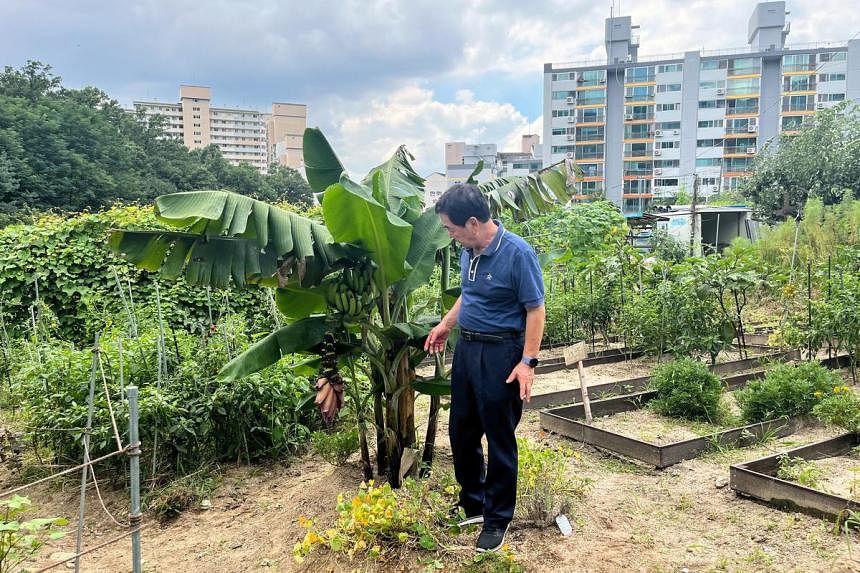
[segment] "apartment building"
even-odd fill
[[[695,183],[701,196],[737,188],[750,173],[752,160],[762,147],[780,134],[792,135],[815,112],[847,100],[860,101],[860,40],[806,45],[785,45],[790,26],[786,21],[785,1],[758,3],[749,19],[747,47],[712,51],[694,51],[640,59],[637,31],[629,16],[608,18],[605,23],[606,61],[544,64],[544,160],[547,165],[566,158],[574,160],[583,170],[583,179],[576,184],[578,198],[602,195],[618,204],[626,215],[642,214],[655,198],[675,196],[681,189],[691,194]]]
[[[298,169],[303,165],[301,141],[306,124],[306,106],[299,104],[274,103],[271,114],[249,109],[215,107],[211,106],[211,88],[203,86],[180,85],[180,102],[170,103],[147,101],[133,101],[133,111],[142,112],[147,116],[164,116],[167,134],[179,140],[189,149],[198,149],[214,144],[218,146],[226,160],[235,165],[246,163],[266,174],[269,164],[275,162]]]
[[[542,158],[542,148],[539,135],[534,134],[522,136],[521,149],[515,152],[499,152],[496,144],[468,144],[464,142],[450,142],[445,144],[446,179],[448,186],[466,181],[477,166],[479,161],[483,161],[483,168],[476,178],[479,184],[498,177],[520,176],[529,174],[541,169],[543,165]]]

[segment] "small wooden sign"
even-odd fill
[[[586,359],[587,357],[587,347],[584,341],[582,341],[563,349],[563,354],[566,366],[572,366]]]

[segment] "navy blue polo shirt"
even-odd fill
[[[472,249],[462,249],[461,254],[461,304],[458,316],[458,322],[461,328],[479,332],[524,331],[526,310],[544,305],[544,288],[542,274],[535,251],[525,240],[505,229],[499,221],[494,221],[499,227],[494,239],[480,255],[474,257]]]

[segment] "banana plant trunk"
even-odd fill
[[[413,472],[416,460],[413,453],[416,446],[416,436],[414,419],[415,393],[411,386],[414,379],[415,374],[409,363],[408,355],[404,355],[396,366],[396,381],[394,393],[387,397],[386,424],[386,440],[388,463],[388,480],[392,487],[399,488],[402,484],[402,478]],[[408,462],[411,467],[403,467],[404,462]]]

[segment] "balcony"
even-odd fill
[[[625,95],[625,104],[629,104],[633,102],[649,102],[654,100],[655,96],[653,93],[649,93],[645,94],[639,94]]]
[[[805,63],[785,64],[784,63],[782,69],[784,73],[792,73],[807,72],[811,74],[816,73],[816,64],[809,62]]]
[[[761,74],[761,69],[759,65],[754,67],[736,68],[728,68],[727,73],[727,77],[747,75]]]
[[[601,160],[604,158],[604,154],[602,151],[598,152],[588,151],[590,152],[579,152],[579,150],[576,154],[576,160]]]
[[[758,129],[757,125],[743,125],[745,126],[729,127],[726,128],[726,134],[745,134],[749,133],[753,134],[757,133]]]
[[[652,82],[656,82],[656,74],[648,74],[646,75],[641,75],[626,77],[625,80],[625,85],[643,83]]]
[[[805,104],[782,104],[782,112],[797,112],[814,111],[815,105],[813,101],[809,101]]]
[[[655,116],[654,112],[649,112],[645,113],[625,113],[624,117],[624,121],[641,121],[654,120]]]
[[[724,147],[724,155],[735,155],[739,154],[744,155],[755,155],[755,145],[754,143],[751,145],[746,144],[740,145],[728,145]]]
[[[759,111],[759,106],[751,106],[729,107],[726,110],[726,116],[728,117],[738,115],[742,115],[757,114]]]

